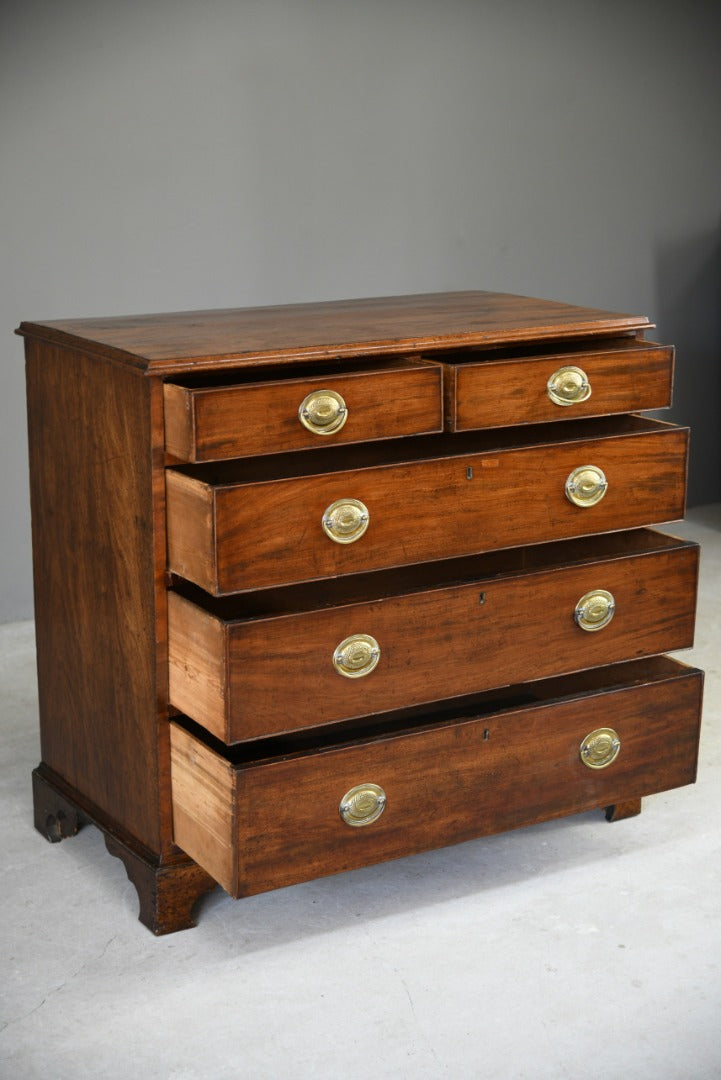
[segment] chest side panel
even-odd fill
[[[159,699],[166,693],[156,680],[165,654],[164,632],[156,636],[156,603],[163,606],[161,546],[153,515],[163,510],[153,498],[152,397],[155,390],[150,380],[114,365],[97,362],[86,355],[28,341],[27,370],[36,626],[43,761],[114,824],[156,852],[162,845],[161,806],[157,719]],[[163,498],[163,483],[155,484],[157,497]]]

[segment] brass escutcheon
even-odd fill
[[[593,731],[586,736],[580,745],[580,756],[583,763],[588,767],[594,769],[602,769],[608,767],[616,758],[620,751],[620,738],[614,729],[608,728],[600,728]]]
[[[615,601],[613,595],[608,591],[600,589],[587,592],[579,599],[574,612],[574,618],[578,626],[584,630],[591,632],[600,630],[609,624],[615,614]]]
[[[605,496],[608,486],[605,475],[601,469],[593,465],[584,465],[573,470],[566,479],[565,490],[566,496],[571,502],[580,507],[589,507],[595,505]]]
[[[338,673],[348,678],[361,678],[371,673],[377,665],[380,657],[380,648],[376,639],[369,635],[363,634],[355,634],[344,639],[336,648],[332,658],[334,667]]]
[[[365,504],[355,499],[348,498],[338,500],[329,505],[322,516],[322,526],[325,533],[330,539],[339,544],[351,544],[361,538],[367,530],[369,522],[369,512]]]
[[[321,389],[308,394],[299,407],[298,414],[300,421],[306,429],[318,435],[329,435],[338,432],[345,424],[348,416],[348,412],[344,398],[333,390]]]
[[[581,368],[574,366],[564,366],[555,371],[548,381],[547,386],[547,393],[551,401],[560,406],[570,406],[587,400],[591,394],[591,387],[587,375]]]
[[[346,824],[356,827],[366,826],[377,820],[384,810],[386,803],[386,794],[381,787],[373,783],[363,783],[352,788],[344,795],[339,804],[339,812],[341,817]]]

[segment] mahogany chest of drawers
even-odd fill
[[[611,820],[640,812],[641,797],[695,780],[703,674],[662,654],[692,645],[698,561],[697,546],[649,528],[684,515],[688,431],[638,414],[670,405],[674,350],[646,340],[647,319],[504,294],[465,292],[280,307],[21,324],[26,346],[42,763],[34,772],[35,824],[51,841],[71,835],[86,821],[98,825],[139,891],[141,920],[158,934],[191,926],[195,900],[218,883],[237,897],[559,816],[603,807]]]

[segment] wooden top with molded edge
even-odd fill
[[[272,362],[280,363],[443,348],[641,331],[653,325],[644,317],[495,292],[465,291],[274,306],[101,318],[64,319],[45,322],[22,322],[16,333],[58,345],[70,346],[129,366],[147,374],[171,374],[185,371]]]

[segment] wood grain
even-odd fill
[[[516,572],[460,585],[292,615],[236,621],[222,621],[175,593],[169,596],[169,618],[171,703],[227,743],[310,727],[622,661],[692,645],[699,552],[696,545],[680,541],[677,547],[577,566],[572,563],[530,573]],[[339,642],[354,634],[371,634],[381,647],[379,665],[364,678],[348,679],[337,673],[331,661]],[[580,597],[599,587],[613,593],[617,609],[609,626],[591,634],[578,627],[573,616]]]
[[[646,795],[695,781],[702,675],[680,665],[678,675],[607,692],[573,694],[571,684],[567,698],[402,734],[228,771],[221,755],[202,747],[198,767],[194,763],[194,737],[173,723],[173,790],[184,790],[176,819],[175,841],[234,896],[243,896],[591,808],[625,804]],[[338,814],[339,801],[352,786],[365,782],[378,783],[387,793],[387,807],[375,824],[359,828],[347,827]],[[610,768],[592,771],[579,760],[579,743],[595,728],[613,725],[621,740],[621,753]],[[209,769],[213,769],[211,791],[221,790],[210,822],[203,823]]]
[[[558,338],[595,333],[614,333],[645,329],[650,325],[647,318],[502,293],[472,291],[348,300],[306,304],[102,318],[71,319],[21,323],[18,333],[84,350],[147,371],[169,374],[186,370],[190,364],[196,369],[272,361],[282,362],[381,353],[388,354],[465,345]]]
[[[215,551],[215,521],[216,509],[213,489],[208,485],[196,483],[193,479],[173,470],[167,470],[165,475],[166,481],[166,520],[168,551],[168,568],[183,567],[182,576],[203,585],[209,592],[218,593],[217,562]]]
[[[533,358],[497,359],[479,352],[475,362],[468,356],[451,366],[453,371],[446,378],[446,428],[452,431],[497,427],[664,408],[671,404],[673,348],[628,340],[611,348],[597,342],[585,348]],[[559,368],[567,365],[580,366],[588,377],[592,393],[586,401],[567,406],[558,406],[547,395],[547,381]]]
[[[168,383],[165,387],[166,449],[172,457],[182,461],[195,462],[338,445],[440,431],[443,427],[441,368],[430,364],[399,364],[396,368],[299,379],[291,378],[232,386],[184,387]],[[319,435],[306,429],[300,422],[298,415],[299,406],[308,394],[319,389],[331,389],[342,396],[348,409],[348,420],[339,431],[330,435]]]
[[[654,654],[692,644],[697,546],[641,532],[638,526],[678,519],[684,512],[687,432],[653,421],[611,413],[668,404],[673,351],[641,340],[650,323],[643,317],[496,293],[459,292],[287,306],[21,324],[26,343],[42,761],[34,776],[35,823],[53,841],[95,822],[139,891],[141,919],[157,934],[192,925],[192,905],[218,879],[235,897],[597,806],[620,818],[636,811],[644,795],[692,781],[695,775],[702,674]],[[299,399],[332,379],[349,403],[349,420],[333,443],[306,434],[296,418]],[[592,378],[591,404],[562,411],[545,399],[546,365],[576,359]],[[381,643],[381,663],[367,679],[346,680],[331,666],[334,647],[353,633],[371,633]],[[370,510],[370,526],[358,544],[339,546],[323,535],[321,519],[330,502],[359,498]],[[363,780],[383,785],[388,807],[374,827],[351,830],[338,816],[340,796]],[[584,511],[568,502],[563,487],[571,469],[588,463],[604,469],[610,486],[602,502]],[[579,760],[579,744],[592,728],[610,724],[620,731],[622,753],[610,769],[595,773]],[[607,629],[587,635],[572,620],[579,596],[596,587],[614,592],[617,612]],[[452,435],[441,432],[445,405]]]
[[[641,813],[642,807],[642,802],[641,798],[635,798],[609,805],[606,809],[606,820],[610,822],[614,822],[637,816]]]
[[[557,424],[545,443],[478,452],[454,453],[414,460],[409,449],[406,462],[256,482],[211,481],[167,470],[169,569],[216,595],[286,583],[343,575],[503,548],[675,520],[684,515],[688,432],[653,421],[639,421],[639,434],[619,428],[618,434],[602,438],[559,437]],[[321,527],[322,516],[331,502],[348,497],[362,501],[369,510],[370,522],[366,535],[351,545],[340,545],[327,538]],[[606,496],[596,506],[581,508],[572,504],[565,495],[565,482],[572,469],[591,463],[603,468],[609,484]]]
[[[231,882],[237,873],[238,855],[236,846],[231,839],[235,832],[238,809],[236,802],[236,777],[234,768],[219,755],[189,735],[175,723],[171,723],[171,765],[174,836],[183,838],[183,850],[190,851],[203,850],[203,868],[219,883]]]
[[[158,660],[167,672],[166,621],[155,616],[164,610],[162,531],[158,545],[158,507],[153,501],[154,463],[151,383],[124,369],[98,364],[82,353],[26,342],[35,608],[42,761],[108,815],[110,819],[156,853],[170,842],[169,815],[167,836],[163,834],[162,785],[158,745],[158,699],[166,697],[163,674],[158,685]]]
[[[93,823],[103,834],[108,852],[122,860],[129,878],[137,890],[139,905],[139,920],[158,936],[195,926],[193,908],[201,896],[215,887],[216,881],[178,849],[166,854],[155,853],[116,825],[98,806],[89,804],[86,796],[70,787],[42,762],[32,775],[34,807],[36,828],[53,843],[73,835],[82,826]],[[168,784],[169,816],[172,808]]]
[[[190,716],[203,716],[215,718],[212,730],[222,733],[226,731],[226,717],[228,706],[228,638],[225,624],[199,607],[184,600],[171,592],[168,599],[169,615],[169,663],[169,701],[176,708]]]

